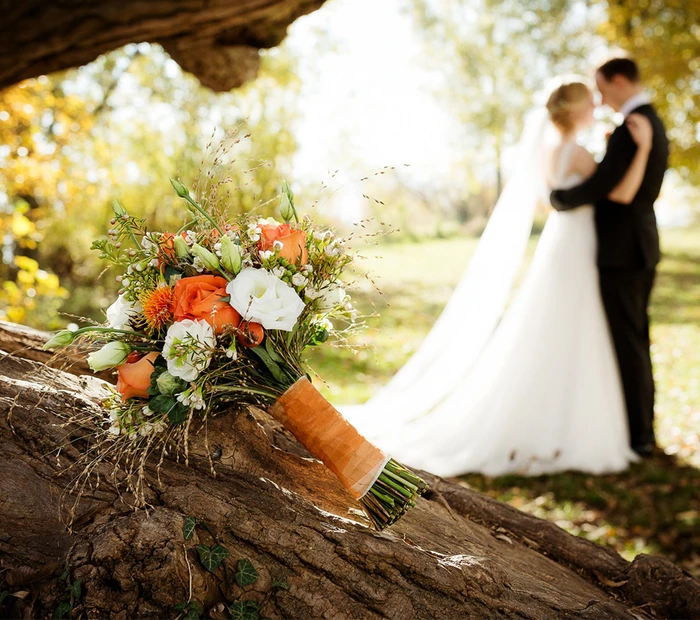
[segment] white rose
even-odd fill
[[[230,305],[247,321],[259,322],[266,329],[292,330],[305,305],[293,288],[265,269],[246,268],[231,282],[227,285],[226,289],[230,296]]]
[[[344,289],[340,287],[336,286],[326,290],[322,296],[318,299],[316,308],[323,312],[329,312],[338,307],[344,304],[345,301],[348,297]]]
[[[201,371],[205,370],[210,365],[212,350],[217,343],[212,328],[206,321],[200,320],[195,321],[187,319],[172,324],[168,329],[162,354],[167,361],[167,366],[169,373],[187,382],[195,380]]]
[[[140,303],[136,302],[135,303],[127,301],[121,294],[114,303],[107,309],[106,314],[109,325],[112,329],[129,330],[133,329],[129,324],[129,320],[142,312],[143,309]],[[122,284],[125,282],[122,279]]]

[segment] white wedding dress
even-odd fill
[[[498,475],[514,472],[529,475],[571,470],[599,473],[624,470],[636,457],[629,444],[623,394],[613,346],[601,298],[596,263],[596,236],[593,207],[586,206],[564,212],[551,211],[524,281],[515,298],[470,362],[461,367],[455,352],[445,354],[452,360],[446,365],[440,353],[401,385],[363,406],[342,409],[344,414],[368,437],[403,463],[447,477],[470,472]],[[562,146],[557,169],[557,187],[568,188],[581,181],[577,174],[564,177],[574,142]],[[457,319],[453,309],[451,321],[456,325]],[[403,416],[401,408],[412,410]]]

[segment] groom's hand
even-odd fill
[[[578,186],[564,190],[554,190],[550,197],[553,208],[559,211],[571,209],[586,204],[596,204],[606,198],[622,179],[632,160],[637,147],[631,136],[628,127],[623,123],[613,133],[608,143],[606,154],[592,175]]]

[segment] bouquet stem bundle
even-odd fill
[[[344,486],[362,505],[376,529],[380,530],[392,524],[411,507],[415,505],[415,499],[427,490],[426,483],[367,440],[318,392],[306,378],[302,377],[276,400],[268,410],[272,416],[283,424],[313,455],[321,460],[339,479]]]

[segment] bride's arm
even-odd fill
[[[630,204],[640,188],[646,169],[652,142],[653,130],[649,119],[639,114],[630,114],[626,122],[633,139],[637,145],[637,149],[633,159],[623,178],[608,196],[610,200],[623,204]]]

